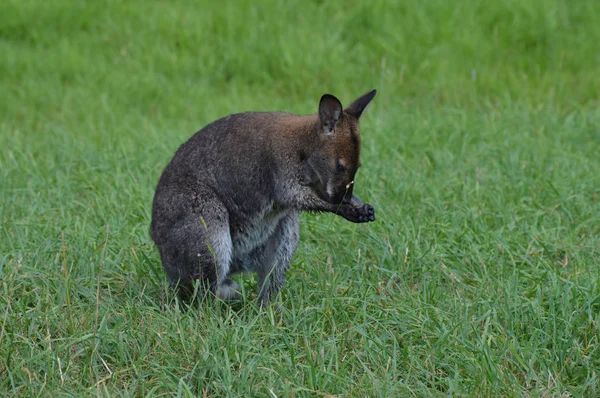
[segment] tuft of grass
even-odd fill
[[[600,3],[594,0],[412,1],[356,1],[344,3],[317,1],[216,2],[100,1],[95,2],[7,0],[0,4],[0,315],[0,396],[161,396],[598,396],[600,297],[600,112],[598,106],[600,58]],[[167,288],[157,253],[148,235],[152,195],[157,178],[177,147],[201,126],[229,113],[250,110],[281,110],[299,113],[315,113],[319,95],[332,92],[345,104],[374,87],[379,93],[362,120],[362,166],[354,192],[376,207],[377,223],[355,226],[331,215],[304,215],[299,246],[281,299],[281,314],[256,309],[255,278],[243,276],[245,302],[196,311],[180,308]]]

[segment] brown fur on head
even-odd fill
[[[359,120],[364,110],[375,96],[377,90],[373,90],[356,100],[344,110],[338,99],[332,95],[326,94],[321,97],[318,114],[319,144],[315,151],[308,157],[307,162],[314,176],[312,187],[316,194],[322,199],[330,203],[337,204],[349,201],[352,196],[355,175],[360,165],[360,145]]]

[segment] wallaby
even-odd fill
[[[187,300],[193,297],[196,284],[200,287],[197,298],[209,293],[226,301],[239,297],[239,286],[229,278],[236,273],[253,270],[258,273],[259,302],[262,306],[275,299],[283,284],[286,272],[299,241],[299,211],[330,212],[356,223],[375,221],[374,210],[371,205],[362,203],[353,193],[355,175],[360,165],[359,118],[377,92],[373,90],[357,99],[345,109],[336,97],[326,94],[321,97],[317,114],[303,116],[276,112],[250,112],[230,115],[208,125],[194,135],[178,149],[160,178],[154,195],[150,233],[157,247],[169,281],[178,291],[181,298]]]

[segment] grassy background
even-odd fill
[[[600,110],[600,2],[593,0],[322,1],[250,2],[4,0],[0,10],[0,396],[157,396],[459,396],[472,395],[599,396],[600,283]],[[374,87],[380,92],[362,120],[363,156],[355,193],[376,207],[378,222],[359,226],[330,215],[303,215],[302,237],[281,301],[282,315],[256,311],[253,276],[245,276],[246,302],[211,313],[179,310],[168,293],[158,256],[147,233],[154,185],[176,148],[194,132],[217,117],[244,110],[283,110],[298,113],[314,113],[321,93],[332,92],[345,104]]]

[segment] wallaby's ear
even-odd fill
[[[362,96],[356,100],[345,109],[345,113],[346,112],[351,115],[357,119],[359,119],[362,114],[366,108],[375,96],[376,94],[376,90],[372,90]]]
[[[342,120],[343,114],[343,110],[342,106],[340,102],[335,96],[329,94],[325,94],[320,98],[319,111],[319,117],[324,129],[325,134],[328,135],[333,133],[336,125]]]

